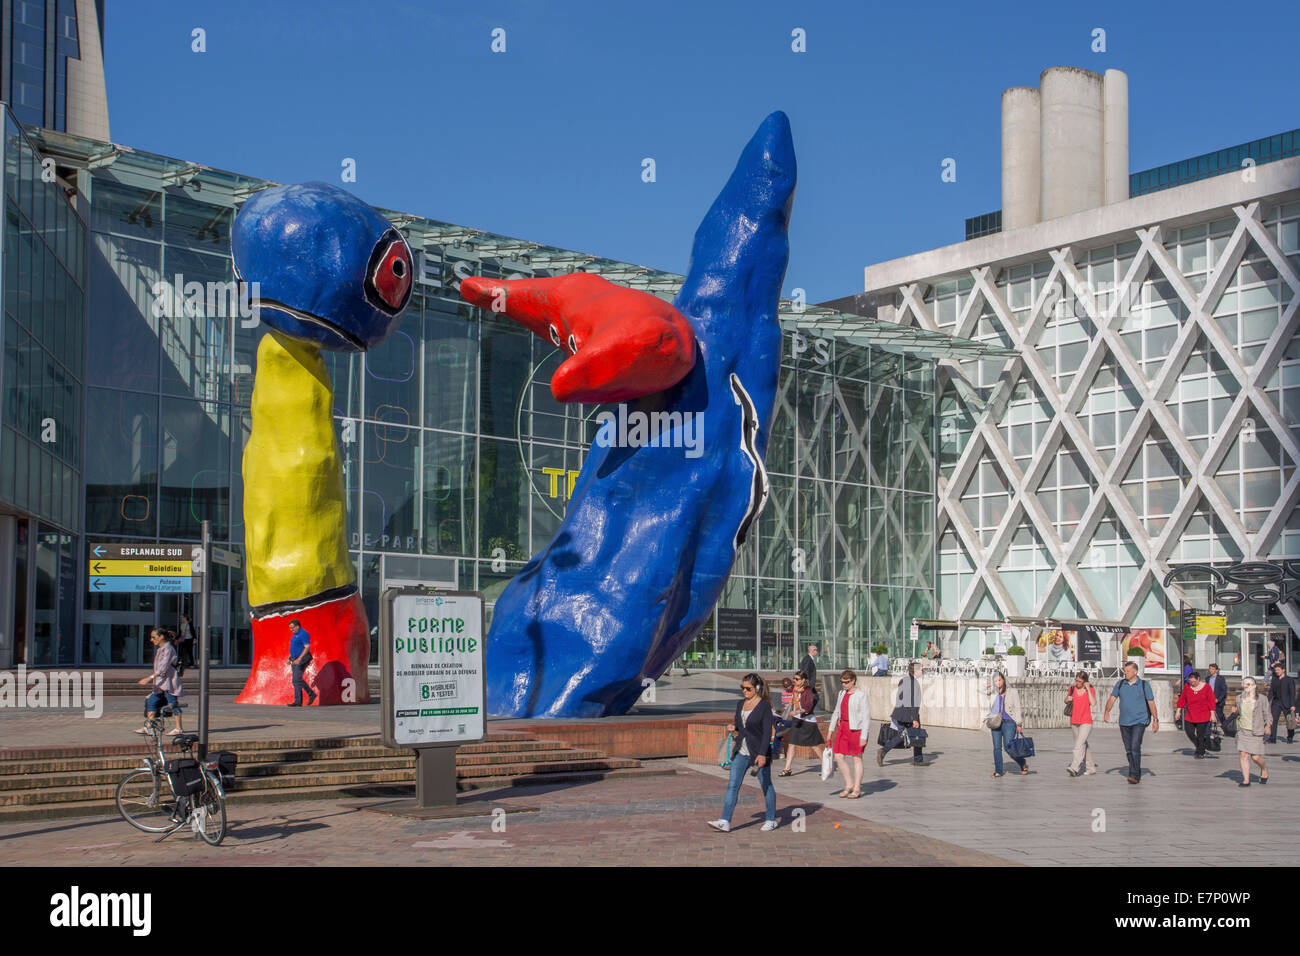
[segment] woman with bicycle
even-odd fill
[[[141,679],[137,684],[144,685],[152,684],[152,692],[147,699],[145,707],[145,725],[134,732],[141,735],[149,733],[149,724],[158,716],[164,703],[172,708],[175,724],[167,736],[175,736],[183,733],[181,712],[178,699],[182,692],[182,681],[176,669],[178,657],[175,647],[175,633],[167,629],[159,628],[150,631],[150,641],[156,648],[153,664],[153,672],[147,677]]]

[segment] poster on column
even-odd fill
[[[1088,629],[1080,629],[1076,632],[1078,637],[1077,661],[1092,661],[1100,663],[1102,656],[1102,645],[1103,635],[1096,630]]]
[[[1145,653],[1145,667],[1159,669],[1167,667],[1167,657],[1164,630],[1160,628],[1132,628],[1121,644],[1121,659],[1126,661],[1128,650],[1132,647],[1141,647]]]
[[[1077,632],[1063,629],[1045,629],[1040,633],[1037,643],[1038,654],[1040,659],[1044,658],[1053,662],[1076,662]]]
[[[474,592],[453,592],[404,587],[387,589],[381,599],[381,663],[384,686],[381,698],[384,742],[392,747],[417,747],[444,744],[456,745],[481,741],[486,736],[483,649],[484,602],[481,594]]]

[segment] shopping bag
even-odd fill
[[[831,746],[827,746],[823,751],[821,761],[821,780],[826,781],[831,777],[834,771],[834,759]]]
[[[1022,735],[1018,735],[1009,742],[1006,746],[1007,751],[1013,758],[1020,759],[1026,759],[1035,756],[1033,738]]]
[[[734,731],[728,733],[726,737],[720,742],[718,749],[718,762],[720,767],[724,769],[729,768],[732,762],[732,758]]]

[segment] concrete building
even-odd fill
[[[1184,651],[1233,673],[1260,673],[1269,640],[1277,639],[1295,667],[1300,610],[1291,599],[1297,577],[1280,562],[1300,560],[1300,155],[1300,130],[1129,174],[1127,77],[1057,67],[1043,72],[1040,89],[1016,88],[1002,94],[1003,210],[967,220],[967,241],[865,267],[863,294],[827,306],[1014,349],[1009,360],[941,360],[938,369],[938,619],[949,655],[973,656],[1006,634],[1030,643],[1031,657],[1061,630],[1071,652],[1086,627],[1115,627],[1112,655],[1133,644],[1147,648],[1149,665],[1176,667]],[[1187,571],[1166,588],[1166,575],[1189,566],[1210,566],[1229,575],[1213,592],[1209,570]],[[1205,612],[1201,627],[1175,616],[1183,603]],[[1272,562],[1273,568],[1234,569],[1243,562]]]
[[[101,140],[110,139],[104,66],[104,0],[1,0],[0,5],[0,100],[8,102],[18,121],[29,126],[42,127]]]

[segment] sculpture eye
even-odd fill
[[[396,311],[404,307],[412,287],[412,267],[410,250],[401,238],[393,238],[384,245],[386,238],[379,243],[383,250],[376,259],[372,257],[373,266],[367,281],[387,309]]]
[[[568,347],[570,352],[576,354],[577,349],[575,337],[571,334],[568,339]]]
[[[558,347],[561,345],[561,340],[557,328],[553,325],[549,325],[549,335],[554,345]]]

